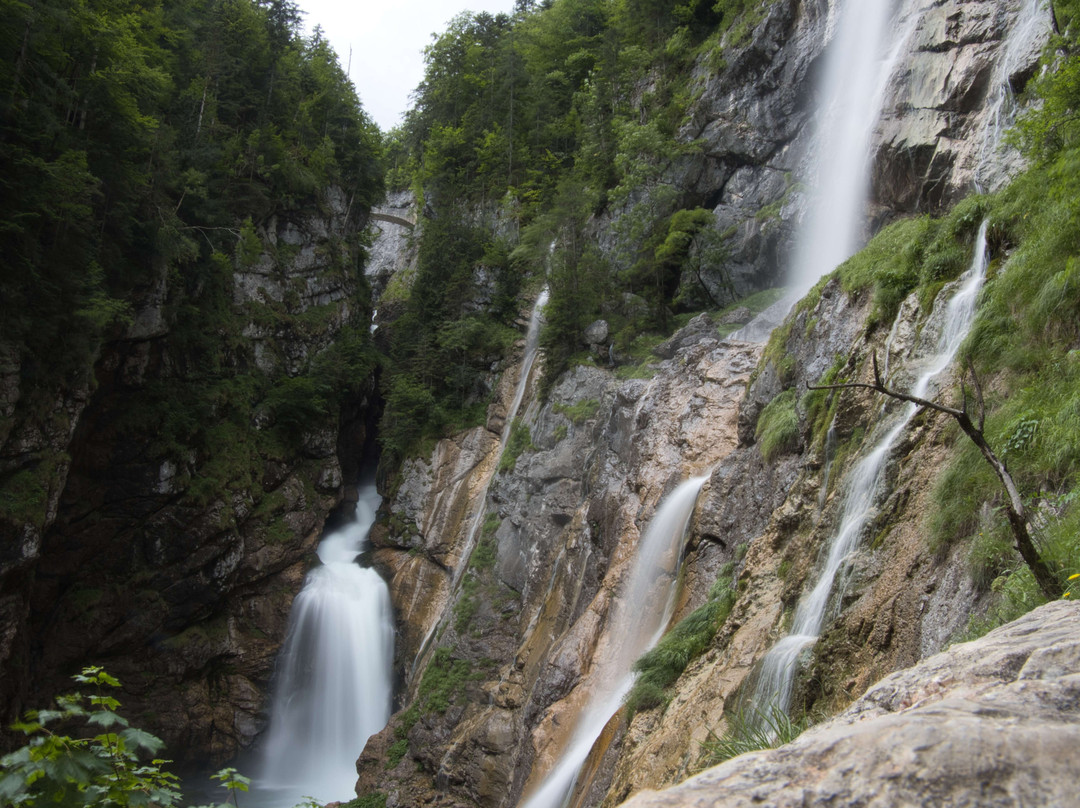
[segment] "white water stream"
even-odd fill
[[[830,5],[830,18],[827,28],[832,37],[825,50],[825,64],[819,90],[823,100],[816,111],[809,160],[802,180],[809,188],[804,213],[797,230],[787,275],[788,293],[731,336],[733,340],[764,342],[793,306],[817,281],[857,251],[864,237],[866,199],[869,187],[872,135],[882,109],[886,88],[908,40],[917,26],[921,11],[894,21],[895,0],[837,0]]]
[[[605,634],[608,652],[594,656],[597,661],[587,680],[589,699],[579,715],[571,738],[554,768],[532,794],[521,804],[522,808],[561,808],[571,794],[580,770],[608,721],[620,709],[636,675],[632,669],[634,662],[660,639],[672,615],[683,539],[701,488],[708,477],[701,476],[686,480],[661,502],[638,544],[631,569],[613,606],[613,613]]]
[[[811,168],[804,180],[811,190],[795,243],[788,281],[796,301],[820,279],[856,251],[862,239],[871,160],[870,148],[873,131],[879,117],[888,83],[918,17],[893,23],[894,0],[839,0],[833,7],[833,38],[828,46],[821,88],[823,102],[817,111]]]
[[[799,600],[789,635],[780,640],[763,658],[752,704],[759,714],[768,715],[772,705],[786,712],[789,708],[793,682],[800,654],[817,640],[822,630],[831,593],[837,577],[846,567],[864,529],[876,513],[875,504],[883,485],[886,462],[895,443],[919,408],[909,402],[869,454],[860,461],[848,477],[839,526],[829,543],[827,557],[814,587]],[[957,282],[957,289],[948,303],[941,332],[911,392],[915,396],[927,399],[933,381],[952,361],[969,331],[975,315],[977,297],[983,283],[987,264],[986,221],[979,230],[971,266]]]
[[[1024,0],[1002,46],[994,68],[986,104],[987,114],[981,137],[979,160],[975,173],[975,185],[981,192],[995,191],[1012,175],[1021,158],[1014,148],[1003,146],[1003,136],[1016,120],[1017,105],[1011,77],[1032,61],[1049,37],[1051,30],[1050,15],[1046,0]]]
[[[262,752],[262,767],[254,783],[260,808],[272,805],[293,806],[309,795],[321,803],[352,798],[357,777],[355,763],[369,736],[383,729],[390,715],[392,693],[393,621],[388,588],[376,571],[357,565],[356,558],[365,545],[380,499],[372,480],[361,486],[355,521],[323,538],[317,551],[322,564],[312,569],[293,603],[288,634],[279,657],[269,730]]]

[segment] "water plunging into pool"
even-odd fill
[[[308,795],[322,803],[353,798],[356,779],[355,763],[369,736],[381,730],[389,719],[392,695],[393,621],[388,587],[378,573],[355,562],[365,545],[380,500],[373,479],[360,486],[355,521],[323,537],[317,551],[322,565],[313,568],[293,603],[287,637],[278,658],[269,729],[262,750],[261,772],[254,782],[260,808],[271,805],[292,806]]]

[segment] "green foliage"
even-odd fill
[[[386,808],[387,795],[382,792],[373,792],[373,793],[362,796],[343,804],[342,808]]]
[[[636,712],[666,705],[669,691],[690,662],[705,651],[735,605],[736,594],[730,585],[730,568],[725,568],[710,591],[708,600],[664,635],[654,648],[647,652],[635,662],[634,669],[638,674],[625,702],[630,720]]]
[[[762,708],[752,706],[725,713],[726,725],[723,735],[718,737],[711,732],[709,738],[702,743],[702,756],[699,764],[701,768],[707,768],[748,752],[779,747],[793,740],[811,724],[807,717],[793,719],[773,702]]]
[[[463,428],[483,421],[489,392],[480,383],[494,362],[504,355],[518,335],[510,325],[518,313],[508,279],[498,283],[502,296],[494,311],[475,312],[471,305],[476,288],[476,269],[488,261],[502,263],[494,268],[497,279],[510,274],[509,258],[503,244],[485,244],[479,229],[458,220],[456,211],[448,207],[423,227],[418,253],[418,268],[402,315],[390,326],[391,340],[390,361],[385,365],[382,386],[387,405],[378,436],[390,462],[398,462],[417,449],[423,439],[440,436],[452,428]]]
[[[10,36],[0,37],[4,97],[0,128],[0,248],[6,259],[0,283],[0,340],[26,346],[25,365],[44,380],[85,373],[101,341],[117,335],[129,316],[128,294],[136,287],[149,288],[162,268],[178,273],[170,293],[202,308],[218,290],[200,283],[217,253],[252,261],[254,229],[274,211],[313,203],[318,191],[337,183],[353,195],[357,213],[382,191],[376,170],[377,138],[333,52],[319,34],[305,41],[300,35],[298,15],[281,14],[281,7],[244,0],[222,4],[205,0],[137,5],[83,4],[68,0],[4,3]]]
[[[512,423],[509,437],[503,451],[498,468],[498,472],[509,472],[513,470],[517,460],[523,452],[535,449],[528,424],[516,417]]]
[[[726,260],[726,247],[710,212],[683,198],[662,177],[673,158],[700,153],[701,144],[677,136],[693,100],[692,73],[695,58],[716,26],[751,28],[769,6],[768,2],[691,0],[557,0],[541,4],[521,4],[514,15],[460,14],[425,52],[426,72],[405,125],[385,138],[390,183],[422,193],[437,209],[433,227],[425,223],[424,244],[433,236],[427,232],[470,217],[467,211],[498,208],[502,220],[519,226],[520,244],[503,248],[505,259],[484,255],[483,264],[512,269],[497,276],[496,319],[515,312],[522,276],[547,276],[550,292],[543,342],[545,361],[544,392],[561,372],[583,357],[582,330],[598,316],[610,320],[624,347],[644,332],[670,334],[672,313],[720,305],[701,278],[705,266],[714,278]],[[451,420],[434,374],[405,371],[433,396],[427,423],[404,415],[383,444],[395,455],[407,453],[418,436],[439,434]],[[596,214],[606,209],[615,212],[620,231],[615,253],[601,251],[591,230]],[[432,339],[418,352],[441,360]],[[428,284],[417,281],[410,286],[419,295]],[[410,322],[405,328],[418,332],[425,324]]]
[[[553,411],[566,417],[576,426],[580,425],[595,417],[600,407],[600,402],[595,399],[583,399],[569,405],[559,403],[553,404]]]
[[[755,432],[755,439],[759,442],[762,455],[766,462],[770,462],[783,453],[792,451],[797,447],[799,439],[799,420],[797,410],[798,396],[794,387],[782,392],[766,405],[760,414]]]
[[[163,769],[169,761],[156,757],[165,744],[155,736],[133,726],[117,712],[121,703],[106,690],[120,687],[120,682],[99,667],[88,667],[73,678],[77,684],[94,688],[91,695],[77,693],[58,697],[56,709],[31,711],[12,728],[30,737],[27,744],[0,758],[0,801],[9,806],[150,806],[170,808],[181,803],[179,778]],[[229,803],[238,804],[236,792],[247,792],[250,780],[229,767],[210,776],[230,792]]]

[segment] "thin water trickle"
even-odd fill
[[[986,119],[981,136],[978,164],[975,173],[975,186],[981,192],[994,191],[1014,173],[1009,168],[1020,159],[1018,152],[1010,148],[1008,153],[1003,153],[1004,134],[1015,122],[1018,105],[1012,83],[1012,77],[1029,63],[1048,39],[1051,31],[1050,13],[1046,0],[1023,0],[996,60],[986,103]]]
[[[392,694],[393,617],[387,585],[374,570],[359,566],[355,560],[365,545],[380,499],[372,479],[361,486],[355,521],[323,538],[317,550],[322,565],[311,570],[292,606],[288,635],[279,656],[269,730],[263,747],[261,771],[254,784],[258,806],[293,806],[309,795],[321,803],[352,798],[356,777],[355,763],[369,736],[382,729],[389,718]]]
[[[882,485],[888,457],[896,441],[918,410],[916,404],[906,404],[903,411],[872,450],[858,463],[849,475],[838,528],[829,542],[827,557],[813,588],[799,600],[789,635],[778,642],[763,658],[753,698],[754,708],[766,715],[772,704],[786,712],[790,706],[791,691],[800,654],[817,640],[821,633],[834,583],[847,564],[865,527],[875,514],[875,505]],[[912,390],[912,395],[927,398],[934,380],[953,360],[974,321],[977,298],[985,276],[988,257],[986,241],[987,222],[983,222],[978,233],[972,264],[957,283],[958,288],[949,300],[941,332]]]
[[[508,409],[500,436],[499,450],[493,465],[494,470],[488,477],[477,499],[478,505],[469,525],[461,554],[454,571],[450,591],[452,597],[468,567],[468,563],[476,544],[486,513],[487,495],[508,443],[515,419],[528,390],[534,365],[539,353],[540,332],[544,322],[543,312],[549,298],[549,289],[545,286],[537,297],[532,310],[526,336],[524,351],[514,396]],[[429,650],[431,641],[446,618],[445,614],[443,619],[434,622],[426,634],[412,663],[410,675],[415,672]]]
[[[521,804],[523,808],[562,808],[573,790],[577,777],[593,746],[611,717],[621,706],[634,680],[633,663],[659,640],[672,616],[682,543],[700,491],[708,476],[687,479],[661,502],[639,542],[631,569],[615,603],[611,620],[605,633],[611,652],[599,657],[588,678],[589,700],[579,716],[569,743],[553,769],[534,792]]]

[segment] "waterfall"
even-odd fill
[[[533,366],[538,355],[540,331],[543,321],[543,310],[549,300],[549,290],[544,286],[533,307],[527,331],[523,357],[514,396],[506,414],[504,425],[501,431],[499,448],[494,467],[497,470],[509,440],[513,424],[528,388]],[[455,571],[453,583],[455,589],[465,571],[486,513],[486,503],[487,493],[495,473],[488,478],[479,500],[480,504],[470,524],[461,558]]]
[[[818,112],[811,173],[805,180],[811,188],[808,207],[797,235],[789,280],[797,299],[820,279],[856,251],[861,241],[869,179],[871,137],[883,103],[885,89],[908,36],[914,28],[914,19],[898,27],[899,33],[894,42],[886,43],[893,13],[891,0],[841,0],[836,15],[834,38],[828,47],[821,91],[824,101]]]
[[[450,589],[451,598],[466,570],[486,514],[487,495],[508,443],[514,420],[527,392],[535,361],[539,354],[540,331],[543,324],[543,310],[549,300],[549,289],[545,286],[536,299],[530,317],[519,376],[511,404],[507,411],[501,432],[498,452],[491,473],[486,480],[478,498],[478,506],[469,525],[461,554],[455,568]],[[440,626],[444,624],[451,612],[447,611],[440,620],[434,622],[420,645],[411,667],[411,674],[416,672]]]
[[[594,657],[595,665],[588,678],[589,700],[579,716],[570,740],[554,768],[522,805],[522,808],[562,808],[571,794],[579,773],[596,741],[611,717],[621,706],[636,676],[632,669],[634,662],[660,639],[673,613],[675,589],[683,539],[701,488],[708,477],[700,476],[683,481],[658,507],[638,545],[631,569],[613,606],[613,613],[605,634],[610,653]]]
[[[754,705],[759,712],[767,712],[771,702],[786,712],[789,708],[797,660],[802,651],[816,641],[821,632],[834,582],[855,549],[862,531],[874,515],[877,495],[883,485],[886,462],[895,442],[919,408],[909,403],[873,450],[860,461],[848,477],[848,485],[841,508],[839,527],[829,543],[826,561],[812,590],[799,600],[789,635],[780,640],[763,658],[753,699]],[[987,222],[983,222],[978,234],[972,264],[957,283],[957,290],[949,300],[941,333],[937,338],[933,354],[926,363],[912,390],[912,395],[926,398],[932,382],[952,361],[969,331],[975,315],[977,297],[984,279],[988,258],[986,239]]]
[[[269,731],[262,752],[261,773],[255,783],[261,805],[294,806],[302,797],[314,796],[321,804],[335,799],[350,800],[356,781],[355,763],[369,736],[382,729],[389,720],[392,692],[393,622],[388,587],[374,570],[357,565],[356,558],[364,546],[380,500],[373,479],[361,486],[355,521],[321,539],[317,552],[322,564],[311,570],[292,606],[288,634],[278,660]]]
[[[1011,82],[1012,76],[1029,64],[1050,35],[1051,25],[1046,0],[1024,0],[1001,48],[989,86],[986,117],[980,138],[979,161],[975,171],[975,186],[981,192],[994,191],[1014,173],[1011,169],[1020,158],[1014,148],[1003,154],[1003,134],[1014,124],[1017,108],[1015,95]]]
[[[820,91],[823,100],[816,112],[808,166],[803,180],[809,188],[804,214],[798,226],[788,273],[789,293],[733,335],[731,339],[754,342],[764,341],[797,302],[817,281],[853,254],[863,238],[865,206],[869,186],[871,138],[883,105],[886,87],[906,44],[918,21],[918,12],[893,24],[893,0],[838,0],[832,6],[832,39],[826,48],[825,64]]]

